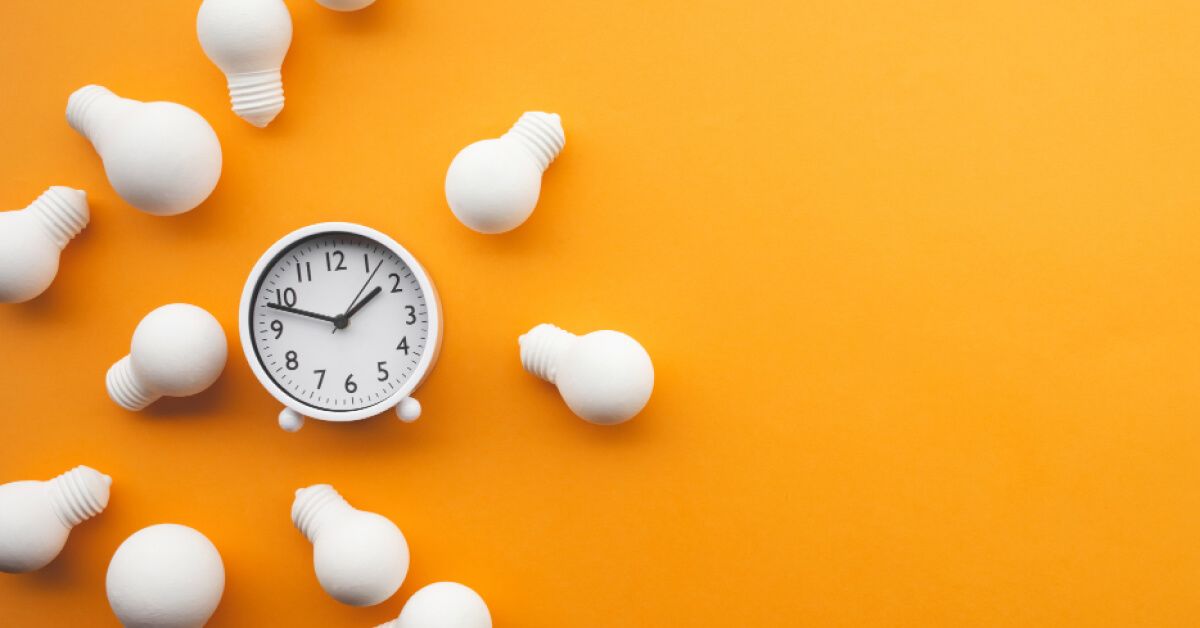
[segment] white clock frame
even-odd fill
[[[389,236],[375,229],[354,223],[342,222],[325,222],[302,227],[280,238],[255,263],[243,289],[239,307],[239,333],[244,355],[258,381],[277,400],[286,407],[279,415],[279,424],[285,431],[294,432],[301,428],[305,417],[334,422],[350,422],[375,416],[394,408],[400,419],[406,422],[416,420],[421,412],[421,404],[409,395],[421,385],[437,361],[442,338],[442,312],[435,286],[424,268],[410,252]],[[262,281],[262,275],[281,253],[303,239],[326,233],[346,233],[372,239],[396,254],[411,270],[425,296],[429,325],[426,349],[408,380],[380,402],[361,409],[346,411],[330,411],[309,406],[296,400],[271,379],[255,352],[251,328],[252,320],[251,307],[256,289]]]

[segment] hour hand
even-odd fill
[[[336,322],[335,317],[325,315],[301,309],[290,307],[275,303],[268,303],[267,307],[277,310],[290,313],[315,319],[328,322]]]

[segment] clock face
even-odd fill
[[[263,267],[249,300],[248,334],[261,370],[281,391],[307,408],[333,413],[355,413],[392,399],[418,372],[430,335],[430,319],[425,292],[416,273],[397,252],[375,239],[355,233],[325,231],[304,237],[285,247]]]

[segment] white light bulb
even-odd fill
[[[207,311],[193,305],[176,303],[160,307],[149,313],[138,325],[133,335],[130,354],[115,363],[107,373],[106,384],[110,398],[125,409],[136,411],[143,409],[162,396],[182,397],[197,394],[212,385],[222,372],[227,358],[226,338],[218,321]]]
[[[15,303],[27,301],[39,295],[49,287],[58,272],[60,252],[68,242],[88,224],[89,212],[85,191],[54,185],[23,209],[0,213],[0,302]]]
[[[377,628],[492,628],[492,620],[486,603],[475,591],[461,584],[450,582],[439,582],[426,586],[414,593],[406,603],[398,618]]]
[[[522,224],[534,210],[540,194],[542,174],[565,146],[565,135],[558,114],[529,112],[524,114],[510,130],[499,138],[475,142],[458,153],[448,169],[445,184],[446,197],[453,213],[466,226],[478,232],[489,234],[506,232]]]
[[[387,600],[399,589],[405,579],[409,565],[409,549],[404,536],[395,524],[381,515],[352,508],[329,484],[320,484],[297,490],[291,512],[293,523],[313,545],[314,568],[319,582],[327,593],[342,603],[353,606],[371,606]]]
[[[50,563],[61,551],[73,527],[103,511],[109,502],[111,478],[86,466],[79,466],[48,481],[19,481],[0,485],[0,571],[8,573],[22,573],[37,570]]]
[[[107,177],[114,189],[126,202],[147,213],[163,216],[187,212],[207,199],[217,184],[221,172],[222,156],[219,140],[209,123],[196,112],[182,105],[169,102],[142,102],[117,96],[105,87],[89,85],[74,92],[69,98],[66,115],[69,125],[91,142],[102,159]]]
[[[219,605],[225,585],[225,572],[220,554],[211,541],[201,533],[189,527],[176,524],[158,524],[139,530],[125,540],[114,553],[106,574],[106,589],[110,607],[126,628],[197,628],[204,626]]]
[[[376,0],[317,0],[318,3],[327,8],[344,12],[359,10],[373,4]]]
[[[519,338],[521,363],[526,371],[556,385],[564,400],[575,414],[589,422],[604,425],[618,424],[628,420],[642,410],[650,398],[654,381],[654,369],[649,355],[636,340],[620,332],[606,330],[593,332],[580,337],[548,324],[540,324]]]
[[[290,46],[293,29],[290,13],[282,0],[203,0],[197,16],[197,33],[201,46],[208,58],[226,74],[233,112],[256,127],[266,127],[284,107],[281,67]]]

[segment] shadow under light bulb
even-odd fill
[[[649,355],[639,343],[628,335],[616,331],[604,330],[578,336],[549,324],[540,324],[519,338],[521,363],[526,371],[556,385],[565,402],[578,417],[595,424],[610,425],[626,422],[640,412],[649,400],[654,385],[654,369]]]
[[[97,515],[106,508],[110,495],[111,478],[87,466],[79,466],[48,481],[19,481],[0,485],[0,573],[23,573],[40,569],[54,560],[62,550],[73,527]]]
[[[208,198],[216,186],[221,174],[222,154],[218,138],[206,120],[193,110],[180,104],[162,101],[144,102],[120,97],[104,87],[90,84],[74,92],[69,98],[66,113],[68,124],[90,141],[101,157],[108,180],[119,196],[134,207],[151,214],[162,216],[181,214],[195,208]]]
[[[197,34],[202,48],[209,59],[219,67],[226,76],[233,111],[244,120],[259,128],[266,127],[285,106],[281,69],[292,39],[293,27],[290,13],[282,0],[203,0],[197,15]]]
[[[439,582],[425,586],[412,595],[406,603],[397,619],[379,626],[376,628],[492,628],[492,619],[486,603],[475,591],[464,585],[452,582]]]
[[[159,307],[143,318],[133,333],[130,353],[112,366],[105,377],[108,394],[113,401],[127,410],[140,411],[162,396],[182,397],[197,394],[212,385],[223,371],[227,357],[226,337],[218,321],[207,311],[194,305],[177,303]]]
[[[376,1],[374,0],[316,0],[319,4],[327,8],[337,11],[346,12],[359,10],[371,5]]]
[[[27,301],[43,293],[52,283],[58,272],[60,253],[67,243],[85,227],[89,220],[89,210],[85,191],[54,185],[44,192],[24,209],[4,212],[0,212],[0,303],[15,303]]]
[[[559,114],[528,111],[500,138],[478,141],[461,150],[450,164],[445,181],[445,194],[452,212],[467,227],[484,234],[497,234],[515,229],[529,218],[539,199],[543,173],[565,146],[565,136]]]
[[[297,490],[291,512],[293,523],[313,545],[313,562],[317,578],[323,589],[338,601],[351,606],[371,606],[387,600],[400,588],[407,574],[410,557],[406,539],[394,523],[381,515],[353,508],[330,484],[319,484]]]

